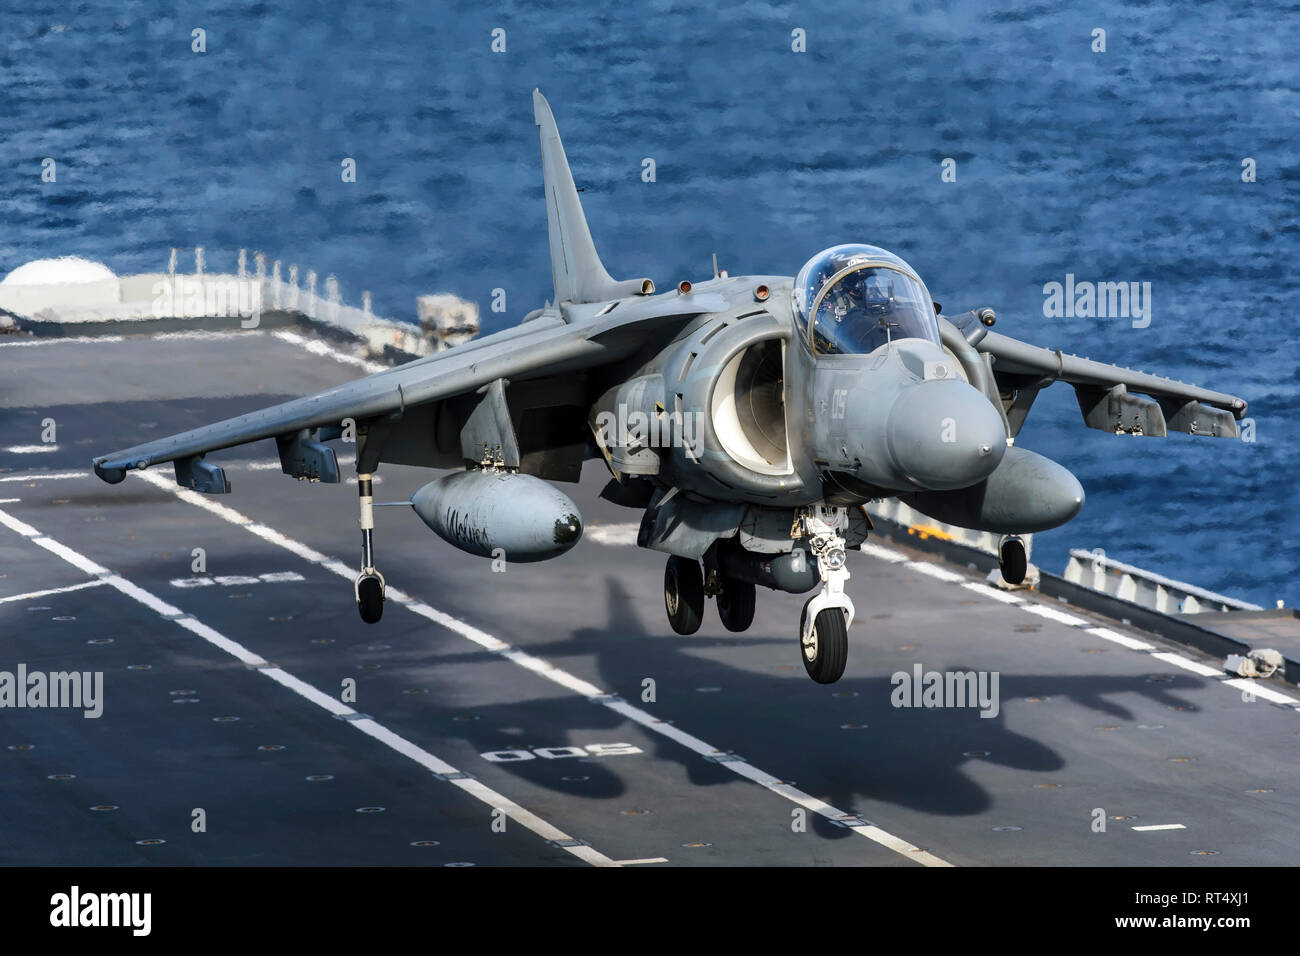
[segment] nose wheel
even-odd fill
[[[817,612],[810,626],[808,619],[809,606],[817,599],[813,598],[805,604],[800,623],[802,657],[806,671],[813,680],[822,684],[834,683],[841,677],[846,667],[848,649],[847,618],[842,608],[828,606]]]

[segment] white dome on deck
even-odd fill
[[[0,285],[71,285],[116,280],[115,274],[103,264],[75,256],[34,260],[19,267],[0,280]]]

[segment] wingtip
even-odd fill
[[[94,473],[102,480],[111,484],[117,484],[124,480],[126,473],[125,468],[115,467],[108,467],[104,465],[105,459],[97,459],[92,462]]]

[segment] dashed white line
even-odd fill
[[[101,579],[91,581],[69,586],[42,590],[4,597],[0,597],[0,604],[36,599],[49,596],[71,592],[104,585],[106,581]]]
[[[1002,591],[981,583],[969,582],[961,585],[965,588],[990,599],[1003,603],[1015,605],[1025,603],[1022,598],[1014,593]]]
[[[1087,624],[1086,620],[1055,609],[1047,606],[1031,603],[1023,603],[1019,605],[1020,609],[1032,614],[1072,627],[1076,627]]]
[[[59,446],[50,442],[49,444],[29,445],[21,445],[9,446],[3,449],[5,452],[13,454],[29,454],[50,453],[58,450]]]
[[[0,523],[36,544],[46,548],[87,573],[100,576],[93,584],[108,584],[249,666],[335,716],[351,716],[357,714],[355,710],[280,668],[271,666],[260,656],[124,578],[109,571],[85,556],[42,535],[33,527],[0,510]],[[472,778],[458,776],[450,782],[495,810],[502,810],[507,817],[586,862],[598,866],[618,866],[616,862],[593,848],[579,842],[503,795]],[[447,775],[460,775],[456,768],[370,718],[359,718],[347,721],[352,726],[435,773]]]
[[[1182,824],[1165,824],[1161,825],[1153,825],[1133,826],[1132,829],[1139,832],[1154,831],[1177,830],[1186,829],[1186,826]]]
[[[1249,693],[1270,702],[1295,706],[1300,705],[1300,701],[1294,697],[1277,691],[1266,685],[1251,679],[1243,678],[1232,678],[1221,683]]]
[[[0,348],[17,347],[27,347],[57,344],[95,344],[120,342],[124,341],[124,336],[82,336],[78,337],[57,338],[53,337],[36,337],[15,341],[0,342]]]
[[[17,347],[30,347],[63,344],[91,344],[96,345],[126,342],[126,337],[119,335],[103,335],[101,336],[84,336],[50,337],[38,336],[12,341],[0,341],[0,348]],[[236,331],[222,332],[218,331],[196,330],[169,332],[148,335],[151,341],[184,340],[216,340],[233,338],[239,336],[261,335],[265,334],[262,330],[243,329]]]
[[[296,333],[285,330],[281,330],[271,333],[278,339],[302,348],[312,354],[327,357],[339,362],[359,367],[372,374],[387,370],[389,366],[379,363],[371,362],[354,355],[349,355],[330,348],[326,343],[315,340],[309,340]]]
[[[1104,627],[1087,628],[1086,633],[1115,643],[1132,650],[1141,651],[1150,651],[1155,649],[1154,645],[1119,633]]]
[[[900,563],[908,560],[906,556],[896,550],[884,547],[868,541],[864,541],[860,546],[860,550],[864,553],[885,561],[892,563]]]
[[[78,478],[84,478],[92,474],[88,468],[86,471],[64,472],[59,473],[31,474],[8,476],[0,477],[0,482],[24,482],[46,480],[58,480]]]
[[[387,591],[388,599],[561,686],[617,712],[655,733],[675,741],[786,799],[838,823],[852,818],[849,829],[913,861],[926,866],[951,866],[947,861],[888,832],[872,823],[861,820],[768,774],[746,761],[709,744],[595,686],[539,657],[520,650],[485,632],[390,587]],[[181,488],[161,474],[137,471],[133,474],[197,507],[207,511],[350,581],[355,577],[356,571],[228,507],[209,500],[196,492]]]
[[[1152,658],[1158,659],[1205,677],[1223,677],[1224,673],[1221,669],[1210,667],[1179,654],[1171,652],[1151,653]]]
[[[964,581],[964,576],[958,573],[950,571],[928,562],[920,561],[909,561],[906,567],[947,583],[954,583]]]
[[[194,330],[166,332],[150,336],[151,339],[156,341],[189,340],[212,341],[232,339],[238,337],[260,336],[265,334],[264,330],[242,328],[238,330],[223,331],[205,330]]]
[[[647,864],[665,863],[669,862],[667,858],[661,857],[656,858],[651,858],[627,860],[616,861],[619,866],[629,866]]]

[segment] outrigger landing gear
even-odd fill
[[[374,525],[373,516],[372,474],[358,474],[358,482],[360,506],[360,525],[362,532],[362,569],[353,587],[361,619],[370,624],[378,622],[382,616],[386,585],[383,577],[374,567],[372,534]]]
[[[855,612],[852,601],[844,591],[844,586],[850,575],[847,569],[846,542],[841,532],[849,526],[846,509],[818,505],[808,510],[796,519],[797,530],[808,537],[813,555],[817,558],[819,574],[823,583],[822,590],[805,604],[800,623],[800,641],[805,668],[814,681],[825,684],[835,683],[842,675],[847,664],[848,642],[847,633]]]
[[[1024,582],[1027,572],[1027,553],[1022,539],[1016,536],[1008,536],[1002,540],[999,549],[999,566],[1002,577],[1008,584],[1018,585]]]

